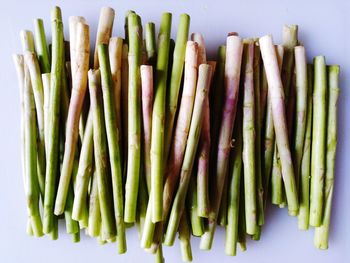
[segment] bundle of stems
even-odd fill
[[[242,40],[235,31],[228,34],[225,45],[219,46],[215,60],[207,60],[204,36],[194,32],[189,40],[190,17],[186,14],[180,14],[176,41],[171,39],[172,13],[163,13],[156,40],[157,26],[152,22],[145,23],[144,33],[140,16],[130,9],[125,15],[125,38],[112,36],[115,11],[108,6],[101,9],[94,50],[91,49],[89,25],[83,16],[69,17],[69,42],[64,40],[62,15],[59,7],[54,7],[51,12],[52,42],[48,44],[42,19],[35,19],[34,32],[22,29],[20,36],[23,54],[13,55],[18,80],[21,117],[21,153],[24,188],[27,204],[27,234],[38,237],[48,235],[55,241],[58,237],[59,220],[64,219],[67,233],[72,235],[73,242],[79,242],[81,229],[88,235],[96,238],[99,244],[116,243],[118,254],[127,252],[126,228],[137,225],[141,247],[155,255],[156,262],[164,262],[162,245],[172,246],[178,234],[183,261],[192,261],[191,235],[200,237],[200,249],[211,250],[217,225],[222,226],[226,231],[225,254],[232,256],[237,255],[237,243],[243,252],[247,249],[246,236],[258,241],[263,235],[263,226],[269,219],[265,211],[269,203],[288,208],[289,215],[298,216],[298,228],[304,230],[315,226],[314,245],[320,249],[327,249],[330,227],[335,174],[337,135],[337,109],[339,93],[339,66],[326,64],[325,56],[318,56],[308,66],[306,48],[298,42],[296,25],[283,26],[283,45],[274,45],[272,37],[267,34],[259,39],[249,38]]]

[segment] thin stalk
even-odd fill
[[[73,208],[72,214],[72,218],[79,221],[83,219],[84,215],[84,211],[86,208],[86,200],[88,196],[88,189],[90,180],[93,170],[93,132],[92,115],[90,112],[88,119],[85,133],[84,138],[81,149],[79,160],[79,164],[76,178],[75,187],[75,192]]]
[[[314,240],[314,244],[316,248],[323,249],[328,249],[328,242],[331,213],[333,193],[334,184],[335,168],[335,163],[337,140],[337,114],[339,90],[339,75],[340,67],[336,65],[328,66],[328,88],[329,96],[328,101],[327,118],[328,116],[327,125],[327,145],[326,162],[325,193],[325,202],[324,213],[321,227],[316,227],[315,231]]]
[[[77,23],[77,31],[75,51],[75,62],[77,64],[73,67],[77,70],[72,73],[72,88],[68,111],[67,120],[65,126],[66,127],[64,152],[63,161],[57,193],[55,207],[55,214],[59,215],[63,213],[67,197],[69,185],[71,183],[71,179],[75,154],[78,141],[79,131],[79,120],[83,105],[87,84],[87,75],[89,67],[89,56],[90,44],[89,26],[82,23]]]
[[[299,229],[303,230],[307,230],[309,227],[310,200],[310,178],[311,148],[312,121],[312,113],[313,107],[312,103],[313,81],[313,66],[308,64],[307,71],[307,79],[308,83],[307,94],[307,102],[306,125],[306,131],[303,146],[302,158],[301,163],[300,172],[299,191],[300,209],[299,207],[298,223]]]
[[[96,169],[97,181],[102,223],[102,237],[107,240],[115,236],[116,234],[115,223],[113,213],[113,201],[108,182],[109,181],[108,174],[108,162],[106,163],[108,159],[108,150],[106,140],[106,132],[105,128],[103,106],[100,82],[100,70],[89,70],[89,86],[91,106],[93,118],[93,129],[94,151]]]
[[[47,45],[45,32],[43,20],[41,19],[36,19],[35,18],[34,23],[35,47],[36,53],[38,57],[40,66],[41,73],[49,73],[51,69],[50,58],[48,47]]]
[[[141,72],[142,111],[143,129],[143,162],[144,172],[147,184],[148,191],[150,192],[151,186],[151,152],[150,154],[151,146],[151,142],[152,120],[153,96],[154,91],[153,90],[153,70],[152,66],[142,65],[140,70]]]
[[[195,102],[192,117],[186,150],[181,170],[179,187],[173,203],[165,236],[164,244],[168,246],[173,245],[175,237],[184,208],[185,201],[194,162],[196,156],[196,152],[199,140],[204,112],[205,99],[209,90],[211,65],[202,64],[199,67],[198,79]]]
[[[124,43],[122,49],[122,58],[121,79],[121,111],[123,139],[122,146],[123,144],[123,152],[122,156],[123,160],[123,173],[125,179],[127,167],[128,145],[128,90],[128,73],[129,69],[128,64],[128,45]]]
[[[43,235],[42,225],[42,221],[40,216],[39,203],[39,186],[37,174],[37,153],[36,124],[36,116],[33,92],[31,82],[30,75],[27,67],[25,65],[24,80],[23,98],[24,102],[24,137],[25,145],[24,149],[25,155],[25,173],[26,183],[27,207],[32,230],[35,236],[39,237]]]
[[[45,146],[44,113],[44,100],[43,85],[40,70],[39,62],[36,55],[34,53],[27,51],[24,55],[25,64],[29,72],[33,90],[37,118],[38,128],[37,160],[37,173],[41,196],[44,196],[45,186],[45,170],[46,166],[45,151]]]
[[[237,108],[238,97],[240,78],[241,65],[243,49],[243,44],[241,38],[236,35],[228,35],[226,43],[226,54],[225,71],[224,88],[225,100],[223,103],[222,115],[221,120],[222,120],[221,127],[218,138],[217,156],[217,160],[215,164],[215,177],[212,183],[213,187],[212,197],[210,206],[209,219],[209,229],[204,234],[201,239],[200,248],[203,249],[210,249],[213,241],[216,225],[217,216],[219,211],[222,195],[223,185],[225,181],[229,162],[228,162],[231,146],[231,139]]]
[[[61,88],[63,84],[63,79],[62,77],[64,68],[63,64],[64,56],[64,50],[63,27],[61,12],[60,7],[54,7],[51,12],[52,26],[52,47],[51,80],[50,86],[49,121],[48,130],[47,134],[49,139],[47,143],[46,162],[45,190],[44,205],[44,233],[50,233],[53,227],[54,213],[54,203],[56,191],[58,169],[59,169],[58,163],[59,145],[59,133],[60,127],[59,123],[60,117],[60,102]]]
[[[165,148],[164,152],[165,160],[169,159],[168,158],[170,149],[173,137],[173,129],[178,103],[178,98],[180,90],[181,81],[183,74],[185,59],[186,47],[188,38],[190,22],[190,16],[186,14],[181,14],[178,26],[175,48],[174,48],[172,68],[170,79],[169,91],[166,95],[166,104],[165,135]]]
[[[180,241],[180,244],[182,259],[185,262],[191,262],[192,260],[192,254],[191,243],[190,238],[191,240],[191,235],[188,222],[187,216],[185,212],[182,213],[184,214],[182,214],[179,226],[179,233],[178,237]]]
[[[238,235],[240,227],[239,222],[239,218],[241,210],[240,206],[241,186],[243,180],[241,180],[242,170],[242,113],[240,109],[237,114],[236,124],[234,128],[233,135],[234,144],[233,146],[231,167],[230,171],[232,174],[228,183],[229,184],[228,197],[228,204],[227,219],[226,234],[225,251],[227,255],[234,256],[236,255],[236,251],[238,239]]]
[[[141,51],[142,42],[140,33],[142,29],[139,23],[139,17],[135,14],[131,13],[128,18],[129,42],[129,48],[128,61],[129,69],[128,92],[128,146],[127,169],[127,176],[125,188],[125,206],[124,221],[128,223],[135,223],[138,192],[140,167],[141,163],[141,109],[141,82],[140,73]]]
[[[310,225],[318,227],[322,225],[322,222],[325,204],[324,205],[325,195],[324,189],[325,183],[326,164],[327,130],[327,93],[327,78],[325,57],[319,56],[314,58],[314,77],[313,100],[313,117],[312,132],[311,173],[310,196]]]
[[[88,228],[87,233],[92,237],[98,237],[100,236],[101,224],[101,214],[99,196],[97,174],[94,170],[91,180],[90,198],[89,201],[89,211]]]
[[[121,254],[126,252],[126,245],[125,228],[123,218],[124,211],[123,202],[123,190],[122,173],[121,150],[120,141],[121,139],[118,124],[115,95],[113,91],[113,82],[109,59],[108,48],[107,44],[100,44],[98,48],[99,65],[100,65],[102,85],[103,101],[108,146],[109,154],[109,158],[111,166],[112,185],[115,220],[117,232],[118,248],[118,253]]]
[[[191,176],[188,188],[187,200],[192,231],[192,235],[197,236],[199,237],[203,235],[204,231],[204,226],[202,218],[198,216],[198,200],[197,195],[198,195],[197,191],[196,182],[196,172],[193,172]],[[203,129],[203,124],[202,127]]]
[[[154,92],[154,101],[152,119],[151,151],[151,172],[152,176],[151,181],[151,186],[152,190],[151,192],[153,205],[152,208],[152,222],[160,222],[163,218],[163,184],[164,164],[166,160],[164,157],[165,153],[164,145],[166,144],[164,135],[165,133],[165,120],[166,90],[167,76],[168,66],[169,50],[172,15],[169,13],[164,13],[162,17],[158,39],[158,52],[156,70],[156,74]]]
[[[295,215],[298,211],[299,206],[294,174],[294,172],[289,144],[287,126],[285,108],[283,97],[283,87],[279,69],[277,56],[273,44],[271,36],[265,36],[259,39],[260,47],[265,68],[269,87],[269,94],[271,101],[272,112],[276,137],[277,147],[281,159],[282,175],[285,187],[288,206],[288,210],[291,215]]]

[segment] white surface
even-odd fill
[[[19,113],[17,80],[11,57],[12,53],[21,51],[18,33],[20,29],[32,29],[32,20],[37,17],[44,17],[46,29],[50,29],[49,19],[50,9],[54,3],[61,5],[65,23],[69,15],[81,15],[86,17],[92,28],[92,37],[95,33],[100,7],[108,4],[116,9],[115,35],[123,35],[124,12],[131,8],[140,14],[144,22],[152,20],[158,24],[162,11],[173,11],[173,35],[175,35],[179,13],[188,12],[191,16],[191,32],[197,31],[202,32],[206,40],[209,54],[214,55],[218,46],[224,43],[227,32],[236,31],[245,37],[272,33],[276,42],[280,41],[282,25],[286,23],[300,24],[300,40],[305,43],[309,59],[318,54],[326,55],[328,63],[336,63],[341,65],[341,90],[339,110],[339,138],[334,203],[330,239],[330,249],[326,251],[316,250],[313,246],[313,231],[303,232],[298,230],[296,219],[287,216],[287,211],[274,208],[269,210],[260,242],[248,241],[246,253],[238,252],[236,259],[224,255],[224,230],[218,229],[212,250],[208,252],[200,251],[198,239],[192,238],[194,262],[281,262],[285,263],[294,262],[350,262],[350,228],[349,188],[350,184],[349,169],[350,146],[348,133],[350,129],[349,118],[345,113],[350,111],[349,99],[350,53],[350,6],[348,1],[307,1],[303,0],[257,1],[248,0],[244,1],[169,0],[165,1],[134,0],[104,1],[91,0],[51,1],[28,1],[8,0],[2,2],[0,13],[1,38],[0,45],[1,56],[0,63],[1,88],[0,103],[0,151],[1,175],[0,206],[1,210],[0,229],[0,263],[21,262],[132,262],[153,262],[153,257],[140,249],[137,234],[134,229],[128,231],[128,254],[121,256],[117,255],[116,245],[98,246],[96,241],[82,236],[81,243],[73,244],[65,233],[62,225],[59,240],[54,242],[46,238],[36,239],[25,236],[26,216],[19,155]],[[176,242],[175,247],[164,249],[167,262],[181,262],[180,248]]]

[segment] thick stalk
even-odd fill
[[[114,212],[116,227],[117,231],[118,249],[119,254],[126,253],[126,245],[125,228],[123,218],[124,211],[123,202],[123,190],[122,173],[121,150],[120,141],[121,139],[117,119],[116,104],[115,95],[113,91],[113,87],[114,83],[110,66],[108,51],[108,46],[105,44],[100,44],[98,48],[99,66],[100,64],[103,99],[103,103],[106,129],[108,146],[110,165],[111,165],[112,187],[113,194]]]
[[[115,10],[109,7],[102,7],[100,11],[100,15],[98,24],[96,40],[95,44],[94,61],[93,65],[95,69],[99,68],[98,49],[98,45],[101,44],[108,44],[112,34],[114,18],[115,16]]]
[[[173,203],[167,228],[165,236],[164,244],[168,246],[173,245],[175,237],[183,211],[188,188],[194,162],[196,156],[196,152],[199,140],[204,112],[205,99],[209,90],[211,65],[202,64],[199,67],[198,79],[195,102],[192,117],[186,149],[180,175],[180,183]]]
[[[322,249],[328,249],[328,242],[330,222],[331,217],[332,201],[334,184],[335,168],[335,163],[337,140],[337,112],[339,91],[339,73],[340,67],[336,65],[328,66],[328,89],[329,95],[328,99],[327,120],[327,143],[326,162],[325,193],[325,202],[324,213],[321,226],[315,228],[314,243],[315,247]]]
[[[90,97],[93,120],[93,129],[94,151],[96,169],[97,181],[102,223],[102,237],[107,240],[114,237],[116,233],[115,222],[113,219],[113,200],[110,191],[108,173],[108,156],[108,150],[106,140],[106,132],[105,128],[103,106],[100,82],[100,70],[89,70],[89,83],[93,83],[93,85],[89,85]]]
[[[244,67],[243,72],[244,72],[243,105],[243,154],[244,182],[245,202],[246,224],[246,230],[248,234],[253,235],[257,232],[257,216],[258,212],[257,207],[257,198],[256,159],[255,147],[256,143],[255,130],[255,116],[254,93],[255,91],[254,86],[253,71],[254,49],[254,42],[251,40],[245,43],[244,54],[244,59],[243,63]]]
[[[52,55],[51,72],[49,118],[49,122],[47,135],[49,139],[47,143],[46,162],[45,190],[44,205],[44,233],[50,233],[53,227],[54,211],[54,203],[56,191],[58,169],[59,169],[58,163],[59,145],[59,134],[60,126],[59,128],[60,114],[60,100],[61,88],[63,84],[63,79],[62,77],[64,68],[63,64],[64,56],[64,51],[63,28],[61,12],[60,7],[54,7],[51,14],[52,24]]]
[[[65,143],[63,161],[60,178],[56,199],[55,208],[55,214],[59,215],[63,213],[66,202],[69,186],[71,179],[76,149],[78,141],[79,131],[79,120],[81,113],[87,86],[87,77],[89,66],[89,57],[90,45],[89,26],[82,23],[78,23],[77,28],[76,44],[74,54],[75,52],[75,66],[72,67],[76,69],[76,71],[72,72],[72,88],[68,111],[67,121],[66,122]]]
[[[32,32],[28,30],[23,30],[20,32],[20,36],[22,48],[23,52],[27,51],[35,53],[34,37]]]
[[[165,160],[167,160],[169,155],[170,148],[172,143],[173,135],[173,129],[178,103],[178,98],[180,90],[181,81],[183,74],[185,58],[186,49],[186,45],[188,38],[190,22],[190,16],[186,14],[181,14],[177,33],[176,42],[173,55],[173,61],[171,74],[170,79],[169,91],[166,95],[166,103],[165,138],[165,148],[164,152]]]
[[[128,92],[128,146],[127,169],[127,176],[125,188],[125,208],[124,221],[128,223],[135,223],[138,192],[140,167],[141,163],[141,109],[141,83],[140,72],[141,50],[142,42],[140,33],[142,29],[139,23],[137,14],[130,13],[128,19],[129,41],[129,48],[128,61],[129,69]]]
[[[165,154],[165,117],[166,93],[169,50],[171,26],[172,15],[169,13],[164,13],[162,17],[158,39],[158,52],[156,70],[156,74],[154,92],[154,101],[152,119],[151,151],[151,172],[152,176],[151,181],[151,186],[152,190],[151,192],[153,205],[152,208],[152,222],[158,222],[163,220],[163,184],[164,164],[166,161]]]
[[[266,72],[269,88],[269,94],[271,101],[272,112],[276,137],[277,147],[280,156],[282,169],[282,174],[285,187],[288,205],[288,210],[290,214],[297,214],[299,206],[295,181],[294,172],[289,144],[285,109],[283,87],[277,57],[271,36],[265,36],[259,39],[259,43]]]
[[[302,158],[301,163],[300,172],[299,191],[300,209],[299,207],[298,223],[299,229],[303,230],[307,230],[309,227],[310,200],[310,179],[311,147],[312,121],[312,114],[313,106],[312,102],[313,84],[313,66],[308,64],[307,69],[307,79],[308,83],[307,92],[307,101],[306,124],[306,131],[303,146]]]
[[[218,214],[221,201],[223,187],[226,177],[228,167],[228,163],[231,146],[231,138],[236,115],[239,89],[241,65],[243,49],[243,44],[241,38],[236,35],[230,35],[227,37],[226,48],[225,75],[224,86],[225,101],[223,103],[222,115],[221,120],[222,120],[221,127],[218,138],[217,156],[217,160],[215,164],[215,178],[212,183],[213,187],[212,197],[210,206],[209,221],[209,229],[204,234],[201,239],[200,248],[203,249],[210,249],[212,244],[216,226],[217,214]]]
[[[311,174],[310,197],[310,226],[321,226],[324,210],[324,200],[325,195],[324,191],[326,167],[327,127],[327,78],[325,57],[319,56],[314,58],[314,78],[313,101],[313,118],[312,131]]]
[[[41,19],[35,19],[34,22],[35,48],[37,54],[40,66],[41,73],[49,73],[51,69],[50,58],[48,47],[47,45],[45,32],[43,20]]]

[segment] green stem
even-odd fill
[[[187,217],[186,212],[182,212],[184,213],[182,214],[179,226],[179,236],[181,252],[182,256],[182,260],[185,262],[190,262],[192,261],[192,257],[191,240],[190,242],[191,236]]]
[[[39,60],[40,65],[41,73],[49,73],[51,69],[49,52],[46,40],[46,38],[43,20],[41,19],[35,19],[34,22],[35,45],[36,52]]]
[[[124,221],[128,223],[135,223],[138,192],[140,167],[141,163],[141,104],[141,81],[140,74],[141,52],[141,48],[142,44],[140,32],[142,31],[139,21],[138,15],[131,13],[128,17],[129,45],[129,52],[128,59],[129,69],[128,92],[128,147],[127,170],[127,177],[125,189],[125,208]]]
[[[47,233],[51,232],[53,225],[54,211],[54,203],[57,183],[56,180],[59,168],[58,164],[59,144],[59,138],[60,102],[60,97],[62,84],[63,80],[62,76],[64,67],[63,65],[64,55],[64,50],[63,27],[60,7],[54,7],[51,14],[52,24],[52,53],[50,94],[49,113],[48,137],[49,139],[47,147],[48,151],[46,154],[46,167],[45,186],[44,209],[44,232]]]
[[[153,66],[154,68],[156,61],[157,54],[156,45],[155,25],[155,23],[150,22],[145,24],[145,41],[147,57],[147,64]]]

